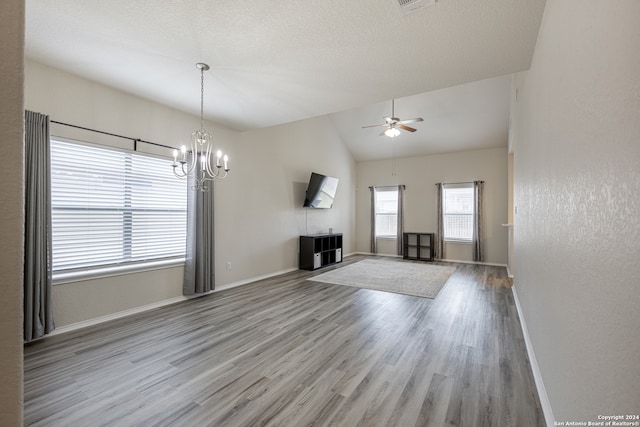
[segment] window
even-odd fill
[[[444,226],[444,239],[451,241],[460,241],[471,242],[473,234],[473,224],[474,200],[473,183],[463,184],[443,188],[443,204]]]
[[[375,208],[376,218],[375,226],[376,230],[376,237],[396,238],[397,230],[397,226],[398,190],[395,188],[384,189],[386,188],[376,188],[376,204]]]
[[[186,238],[186,209],[187,181],[177,179],[173,174],[170,160],[141,154],[52,139],[51,144],[52,245],[53,272],[67,272],[75,270],[184,257]]]

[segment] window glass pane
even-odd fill
[[[186,237],[186,211],[187,183],[172,176],[171,160],[76,143],[52,140],[51,146],[52,240],[53,271],[59,271],[184,256]]]
[[[398,191],[389,189],[376,190],[376,237],[395,237],[397,230],[397,217]]]
[[[443,198],[444,228],[444,238],[450,240],[456,240],[471,241],[473,233],[473,206],[474,202],[473,189],[471,186],[462,188],[458,187],[452,188],[444,188]]]
[[[384,236],[388,237],[391,236],[395,237],[397,228],[397,215],[382,215],[378,214],[376,217],[376,236]]]
[[[397,189],[393,191],[377,191],[376,196],[376,213],[396,214],[398,201],[397,200],[398,196]]]

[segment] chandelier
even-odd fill
[[[224,179],[228,175],[229,169],[228,162],[229,160],[227,155],[218,150],[215,155],[215,164],[213,158],[212,139],[212,135],[208,133],[204,127],[203,101],[204,97],[204,71],[209,70],[209,66],[204,63],[197,63],[196,67],[200,70],[201,76],[200,111],[200,129],[192,133],[191,138],[191,145],[189,150],[182,144],[180,151],[174,149],[173,154],[174,160],[172,165],[174,175],[179,178],[183,179],[191,175],[194,182],[192,189],[198,191],[207,191],[207,182]]]

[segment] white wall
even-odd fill
[[[327,119],[320,118],[243,133],[236,132],[211,123],[204,124],[230,156],[232,171],[226,180],[215,184],[216,198],[215,216],[216,238],[216,286],[220,287],[262,276],[297,268],[298,234],[305,234],[307,222],[309,233],[325,231],[331,226],[337,232],[344,232],[345,253],[353,250],[354,207],[352,194],[354,186],[355,164]],[[55,120],[173,146],[183,144],[199,124],[198,118],[38,63],[26,61],[25,108],[48,114]],[[64,326],[181,297],[182,290],[182,266],[165,269],[56,285],[53,294],[56,326]],[[306,212],[301,208],[307,181],[312,170],[338,177],[340,181],[337,199],[333,210]],[[51,126],[54,135],[118,145],[124,144],[116,139],[60,126]],[[143,150],[159,152],[152,147],[141,145]],[[227,261],[231,261],[231,270],[226,269]]]
[[[392,175],[392,160],[364,162],[357,163],[357,252],[370,252],[370,186],[398,185],[405,184],[405,231],[422,232],[436,232],[436,182],[464,182],[476,180],[484,180],[485,198],[485,262],[507,264],[507,231],[500,225],[507,222],[508,197],[507,190],[507,146],[494,148],[417,157],[395,159],[395,176]],[[461,244],[447,243],[446,259],[472,261],[472,248],[470,244]],[[395,254],[395,245],[385,241],[379,248],[379,253]]]
[[[24,123],[23,98],[24,0],[7,0],[0,3],[0,15],[2,19],[0,31],[0,94],[0,146],[5,160],[0,170],[1,193],[0,214],[0,225],[3,231],[3,254],[0,258],[0,379],[0,426],[20,426],[23,422],[23,313],[23,211],[24,207],[23,192],[23,153],[24,149],[23,136]]]
[[[514,143],[515,239],[515,285],[549,401],[557,421],[598,421],[598,415],[639,414],[640,390],[640,261],[640,88],[640,24],[640,2],[633,0],[586,2],[578,0],[548,0],[530,71],[520,74],[516,83],[519,95],[515,108],[517,127]]]

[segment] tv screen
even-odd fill
[[[312,172],[306,194],[305,201],[303,206],[311,208],[325,208],[327,209],[332,207],[336,192],[339,179]]]

